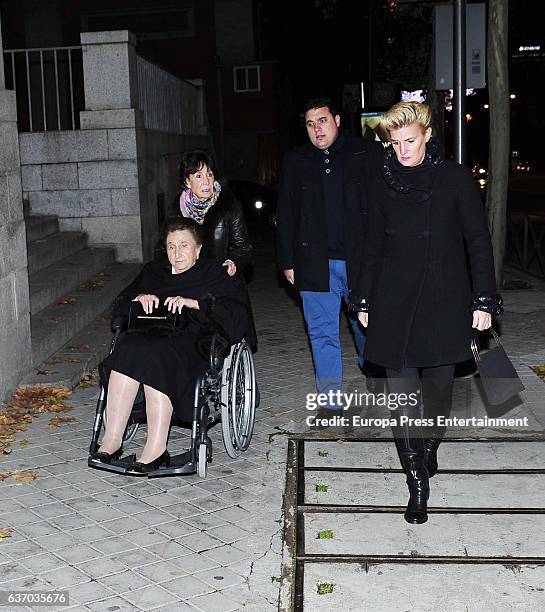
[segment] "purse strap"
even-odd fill
[[[477,342],[478,334],[478,330],[474,330],[472,334],[471,342],[470,346],[476,363],[479,364],[480,360],[479,348]],[[498,347],[503,347],[502,343],[498,334],[492,326],[486,331],[490,331]]]

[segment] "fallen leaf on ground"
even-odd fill
[[[10,400],[4,403],[5,409],[0,415],[0,457],[9,455],[11,451],[7,449],[13,445],[15,433],[25,431],[30,423],[43,413],[50,413],[67,412],[73,409],[65,402],[71,396],[71,391],[63,387],[55,387],[51,385],[37,385],[32,387],[22,387],[18,389]],[[25,446],[29,442],[25,440],[20,442],[20,446]]]
[[[50,421],[47,426],[50,429],[56,428],[61,425],[67,423],[76,421],[74,417],[64,417],[54,416]]]
[[[73,351],[88,350],[92,347],[88,344],[84,343],[83,344],[75,345],[69,347],[69,350]]]
[[[28,483],[34,481],[37,477],[37,473],[30,471],[17,471],[11,473],[11,476],[18,482],[24,483]]]
[[[76,300],[76,298],[72,298],[74,297],[70,298],[64,298],[56,302],[56,305],[71,305],[75,304]]]
[[[46,376],[58,373],[58,371],[52,370],[37,370],[36,374]]]
[[[12,530],[9,528],[0,528],[0,541],[6,538],[11,537],[12,533]]]
[[[99,386],[99,382],[98,377],[95,370],[84,375],[78,384],[76,388],[86,388],[94,386]]]
[[[78,289],[80,291],[93,291],[104,288],[109,279],[111,274],[106,272],[102,272],[82,284]]]
[[[0,473],[0,482],[4,480],[10,476],[10,473]]]
[[[65,356],[61,356],[49,359],[46,363],[47,366],[66,363],[80,363],[81,359],[77,357]]]
[[[26,447],[30,445],[30,441],[26,439],[22,439],[24,440],[20,440],[18,443],[20,447]]]
[[[545,364],[543,365],[535,366],[531,366],[531,368],[541,379],[545,381]]]

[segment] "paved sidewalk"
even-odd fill
[[[272,243],[260,244],[254,277],[250,285],[260,343],[255,359],[262,399],[251,447],[238,461],[231,460],[223,450],[220,430],[213,431],[214,459],[205,481],[196,476],[148,480],[124,477],[86,468],[87,453],[98,388],[77,389],[70,401],[76,421],[49,431],[46,416],[38,419],[16,437],[31,442],[24,448],[15,443],[12,455],[0,459],[0,473],[32,469],[38,474],[34,482],[18,484],[11,477],[0,482],[0,528],[12,528],[12,536],[0,541],[0,590],[69,590],[71,610],[113,611],[136,610],[196,610],[218,612],[233,610],[264,612],[287,608],[292,576],[284,568],[291,568],[290,551],[283,546],[286,463],[289,433],[306,432],[304,402],[306,393],[312,390],[313,368],[299,305],[278,285]],[[506,293],[507,312],[503,318],[504,342],[525,380],[534,430],[545,429],[542,383],[528,366],[545,362],[545,291]],[[347,325],[342,325],[347,387],[364,390],[363,378],[356,367]],[[189,431],[177,431],[171,437],[170,451],[187,449]],[[306,610],[321,610],[333,606],[327,595],[316,597],[310,594]],[[338,582],[358,580],[337,568]],[[139,432],[134,444],[135,450],[144,443],[144,432]],[[380,597],[386,578],[373,584]],[[427,612],[433,609],[413,607],[410,611]]]

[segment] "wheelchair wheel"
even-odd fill
[[[124,444],[127,444],[133,441],[134,437],[135,437],[139,427],[139,423],[129,422],[126,428],[122,439]],[[103,424],[105,430],[107,421],[107,408],[105,408],[103,414]]]
[[[244,340],[231,349],[230,355],[225,359],[222,375],[221,400],[221,417],[224,446],[228,455],[233,458],[237,457],[248,448],[252,436],[255,418],[255,372],[251,350]]]
[[[198,457],[197,470],[198,476],[202,478],[206,478],[207,474],[207,467],[208,463],[207,456],[207,447],[204,443],[199,445]]]

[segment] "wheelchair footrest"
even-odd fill
[[[191,460],[191,451],[186,451],[178,455],[172,456],[170,459],[170,465],[161,467],[147,474],[149,478],[162,477],[180,475],[188,475],[195,474],[197,470],[196,467],[196,463]]]
[[[116,473],[125,474],[129,468],[131,464],[135,461],[136,455],[134,454],[130,454],[116,460],[112,459],[110,463],[106,463],[89,457],[88,462],[88,466],[92,468],[108,471]]]

